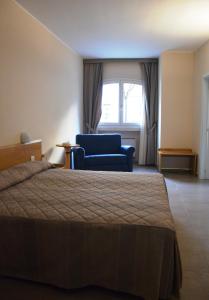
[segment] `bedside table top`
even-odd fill
[[[81,146],[77,144],[63,143],[61,144],[56,144],[57,147],[71,148],[73,147],[77,147]]]

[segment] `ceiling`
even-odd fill
[[[93,58],[121,58],[154,57],[159,56],[164,50],[178,50],[191,51],[199,47],[209,39],[209,0],[17,0],[17,2],[36,18],[68,46],[84,57]]]

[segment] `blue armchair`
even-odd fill
[[[117,171],[122,171],[131,172],[133,169],[133,154],[135,150],[134,147],[128,146],[121,146],[121,136],[118,134],[78,134],[76,137],[76,143],[80,145],[80,147],[72,149],[71,156],[72,165],[74,169],[91,170]]]

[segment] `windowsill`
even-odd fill
[[[138,132],[140,131],[140,127],[135,126],[131,127],[132,126],[127,127],[121,126],[99,126],[98,129],[98,131],[124,131],[122,132],[127,131],[138,131]]]

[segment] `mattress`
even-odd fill
[[[51,168],[46,162],[30,162],[0,172],[0,275],[29,280],[48,284],[67,289],[77,288],[89,286],[98,286],[124,292],[143,297],[147,300],[165,299],[174,294],[178,294],[182,282],[181,262],[173,219],[170,211],[167,193],[163,176],[159,174],[134,174],[119,172],[102,172],[56,169]]]

